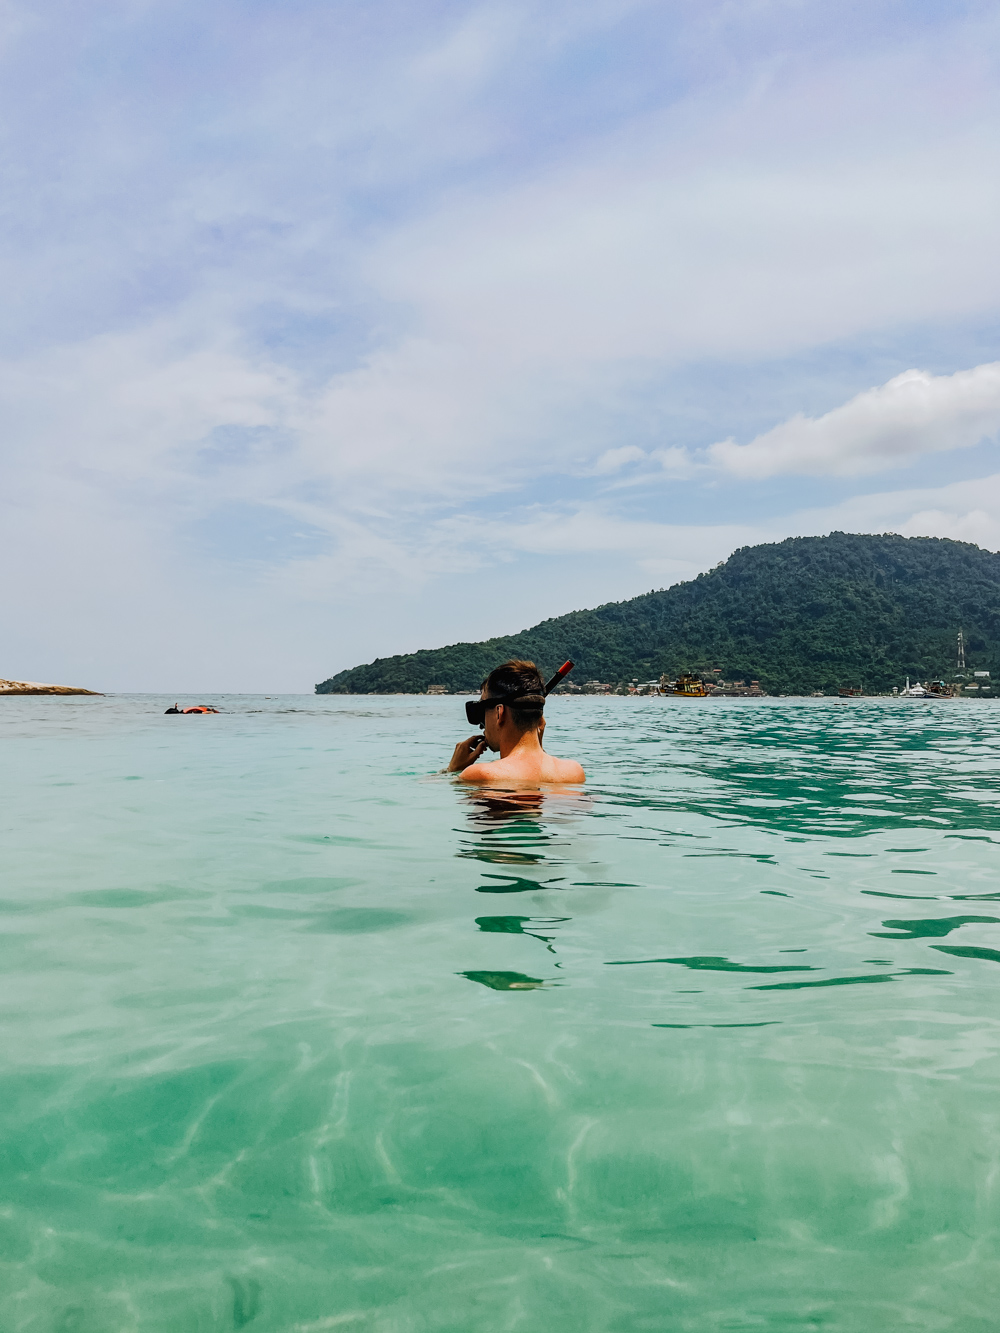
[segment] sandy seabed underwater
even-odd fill
[[[319,1333],[717,1333],[995,1332],[1000,1322],[1000,861],[1000,702],[564,699],[550,701],[546,747],[586,764],[586,789],[517,798],[467,792],[435,771],[467,731],[460,698],[215,697],[219,716],[163,716],[170,698],[134,696],[0,700],[2,750],[0,1168],[0,1328],[5,1333]]]

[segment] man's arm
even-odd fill
[[[446,772],[460,772],[464,770],[482,755],[487,748],[485,738],[480,734],[476,734],[457,744]]]

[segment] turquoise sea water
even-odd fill
[[[1000,1145],[1000,705],[985,702],[552,700],[546,746],[586,764],[585,791],[516,800],[470,794],[433,772],[467,731],[460,698],[223,697],[219,717],[163,717],[167,698],[0,699],[3,801],[0,1128],[0,1328],[5,1333],[186,1333],[200,1330],[499,1333],[994,1331],[999,1323]]]

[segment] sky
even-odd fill
[[[94,0],[0,1],[0,450],[0,675],[122,692],[305,692],[336,671],[380,656],[512,632],[549,617],[668,586],[712,567],[740,546],[838,530],[952,537],[1000,549],[1000,6],[968,0],[494,0],[351,0]]]

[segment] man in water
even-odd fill
[[[584,769],[576,761],[553,758],[544,751],[541,744],[545,723],[543,712],[545,699],[543,682],[534,662],[511,660],[496,668],[483,683],[479,705],[469,707],[481,714],[484,736],[474,735],[457,745],[447,771],[460,774],[463,781],[477,783],[581,783],[585,781]],[[488,749],[500,754],[499,760],[489,763],[476,763]]]

